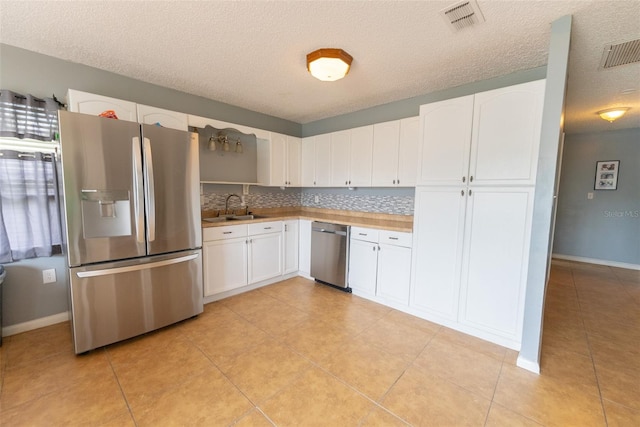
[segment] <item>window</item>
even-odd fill
[[[3,89],[0,93],[0,263],[12,262],[20,259],[47,256],[60,251],[62,241],[58,189],[58,180],[56,160],[57,143],[51,142],[57,128],[57,106],[53,100],[43,100],[30,96],[23,96]]]

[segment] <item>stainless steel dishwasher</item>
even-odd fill
[[[352,291],[348,286],[347,277],[349,261],[349,242],[350,226],[314,221],[312,224],[311,247],[311,263],[310,274],[317,281],[338,287],[348,292]]]

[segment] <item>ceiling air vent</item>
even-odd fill
[[[610,44],[605,46],[601,63],[601,67],[605,69],[633,63],[640,62],[640,39],[614,44]]]
[[[485,20],[475,0],[464,0],[439,11],[440,14],[451,29],[456,32],[462,29],[485,21]]]

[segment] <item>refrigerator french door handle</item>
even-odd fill
[[[149,241],[151,242],[155,240],[155,198],[154,181],[153,164],[150,139],[144,137],[143,141],[144,155],[146,178],[146,185],[145,187],[146,191],[147,209],[148,217],[147,217],[149,229]]]
[[[144,214],[143,210],[144,202],[142,167],[140,141],[139,137],[133,137],[132,140],[133,175],[133,193],[134,209],[136,233],[136,238],[138,243],[145,243],[144,228]]]
[[[180,263],[192,260],[198,257],[198,254],[192,254],[190,255],[184,256],[177,258],[132,266],[111,268],[89,271],[77,272],[76,275],[80,278],[84,278],[109,275],[128,272],[144,270]]]

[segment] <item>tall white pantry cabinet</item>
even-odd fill
[[[520,349],[535,184],[545,84],[545,79],[420,106],[421,141],[415,205],[412,288],[410,306],[425,318],[516,350]]]

